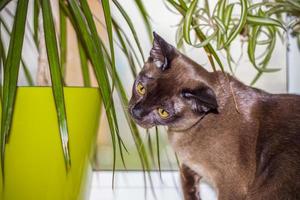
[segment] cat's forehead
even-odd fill
[[[150,78],[155,78],[159,76],[161,72],[160,71],[154,64],[148,61],[146,62],[145,63],[140,73],[139,74],[140,76],[144,76]]]
[[[144,65],[139,75],[148,78],[156,79],[159,78],[164,78],[166,79],[171,78],[171,79],[175,78],[179,78],[184,79],[188,77],[190,77],[187,79],[195,79],[197,76],[197,70],[188,62],[182,57],[179,59],[174,59],[170,64],[170,68],[169,66],[167,70],[163,70],[158,67],[152,62],[148,60]]]

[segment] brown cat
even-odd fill
[[[245,85],[229,75],[221,72],[209,72],[178,51],[154,32],[154,42],[148,59],[135,81],[130,102],[129,111],[136,122],[143,127],[148,128],[158,125],[168,126],[168,137],[182,164],[181,175],[184,196],[185,200],[200,199],[198,185],[201,178],[209,182],[217,191],[219,200],[293,200],[300,199],[300,96],[285,94],[271,94]]]

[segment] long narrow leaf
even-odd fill
[[[82,74],[83,77],[84,87],[89,87],[91,86],[89,73],[88,66],[88,61],[86,53],[82,46],[81,42],[78,42],[78,46],[80,58]]]
[[[50,2],[49,0],[40,0],[43,16],[44,28],[46,47],[51,76],[52,85],[52,89],[54,97],[59,125],[59,129],[61,137],[61,141],[63,150],[66,169],[68,171],[71,166],[71,162],[69,146],[69,140],[67,122],[67,118],[65,108],[65,104],[63,88],[63,84],[60,65],[58,49],[57,44],[57,40],[55,34],[55,29],[53,19]]]
[[[180,5],[186,10],[187,8],[188,10],[188,8],[184,0],[178,0]]]
[[[226,34],[225,17],[225,9],[227,2],[227,0],[221,0],[223,1],[219,1],[219,5],[217,11],[217,16],[214,16],[214,19],[218,28],[217,39],[217,48],[218,50],[222,48],[222,43],[225,39],[226,41]],[[223,20],[225,21],[222,21]]]
[[[116,74],[115,57],[114,48],[113,35],[112,24],[112,20],[111,16],[109,0],[103,0],[101,1],[104,13],[106,26],[106,29],[109,40],[110,50],[112,65],[113,75]],[[114,77],[112,77],[113,83],[112,85],[114,85]]]
[[[2,79],[3,75],[4,63],[3,61],[4,59],[2,55],[3,55],[3,53],[5,58],[5,54],[2,41],[1,36],[0,37],[0,109],[2,113],[2,95],[3,97],[2,92],[2,82],[3,84]],[[0,34],[1,32],[1,21],[0,23]],[[1,127],[0,129],[0,137],[1,135]]]
[[[130,40],[128,36],[125,32],[116,21],[117,20],[113,19],[114,27],[118,27],[118,29],[125,40],[130,50],[134,56],[135,59],[137,63],[140,68],[142,67],[142,65],[141,61],[138,56],[135,49],[134,48],[131,41]]]
[[[192,45],[193,46],[197,48],[199,48],[204,47],[210,43],[210,41],[214,39],[217,34],[217,31],[215,31],[209,36],[208,36],[202,41],[198,44]]]
[[[87,2],[83,0],[81,0],[81,6],[85,15],[89,28],[91,31],[92,37],[95,42],[97,49],[99,49],[101,50],[102,43],[98,34],[94,20],[93,20],[91,11],[88,6]],[[126,151],[127,151],[125,146],[119,134],[119,131],[117,121],[116,114],[114,106],[114,103],[112,99],[112,94],[110,94],[110,102],[108,105],[108,106],[110,109],[112,118],[115,123],[114,129],[117,137],[117,142],[119,149],[120,154],[122,162],[125,168],[126,168],[125,162],[123,154],[122,147],[124,147]],[[116,73],[114,67],[113,68],[114,64],[112,64],[113,76],[111,76],[114,80],[114,76]],[[101,53],[103,56],[102,50]],[[111,27],[111,22],[110,25]],[[108,84],[109,86],[109,81]]]
[[[21,60],[22,68],[24,72],[26,80],[29,86],[33,86],[34,84],[34,82],[28,67],[24,61],[23,60],[22,58]]]
[[[264,25],[277,26],[282,28],[285,29],[285,28],[281,22],[275,19],[269,18],[270,17],[265,17],[249,15],[247,17],[247,21],[249,24],[260,25]]]
[[[149,39],[149,41],[152,41],[153,37],[152,38],[152,34],[153,36],[152,31],[153,33],[152,29],[149,19],[149,14],[148,14],[146,9],[142,1],[143,0],[136,0],[134,1],[138,8],[138,9],[142,16],[144,23],[144,24],[146,27]]]
[[[11,0],[1,0],[0,3],[0,11],[8,4]]]
[[[184,17],[186,13],[187,9],[187,7],[183,1],[179,3],[183,4],[185,5],[181,5],[177,4],[174,0],[167,0],[176,10],[180,12],[180,14]],[[210,44],[206,45],[208,46],[204,46],[205,51],[211,65],[214,71],[216,71],[215,65],[209,49],[212,48]],[[200,41],[202,41],[206,39],[205,35],[203,33],[199,28],[200,27],[195,27],[195,31]],[[192,22],[191,26],[195,26],[195,23]]]
[[[130,68],[133,76],[135,78],[137,74],[136,69],[136,67],[131,55],[130,54],[128,50],[122,35],[120,29],[119,25],[113,20],[113,25],[117,36],[120,42],[121,46],[120,48],[122,49],[129,63]]]
[[[81,1],[81,6],[85,15],[90,31],[91,29],[92,38],[95,42],[97,49],[99,49],[100,54],[104,55],[103,54],[101,50],[102,43],[97,31],[95,23],[92,16],[92,13],[86,1],[82,0]],[[108,104],[108,106],[110,109],[113,119],[115,123],[115,127],[116,133],[119,143],[120,146],[121,144],[124,145],[123,142],[119,134],[119,131],[116,116],[115,110],[114,103],[111,97],[113,95],[110,95],[109,102],[110,100],[110,104]],[[120,147],[121,158],[123,159],[122,155],[122,151],[121,145]],[[116,73],[115,69],[113,67],[113,75],[117,74]],[[106,71],[105,69],[106,75],[106,79],[108,80],[108,76]],[[112,68],[114,65],[115,64],[112,64]],[[106,82],[108,82],[108,87],[109,85],[109,81]],[[126,149],[126,147],[124,146],[123,147]],[[104,58],[102,58],[103,60],[104,62]],[[101,67],[104,69],[106,68]]]
[[[155,162],[154,155],[153,144],[149,130],[150,129],[146,129],[147,139],[147,144],[149,151],[150,157],[152,162],[152,166]]]
[[[25,32],[26,19],[28,4],[28,0],[24,0],[22,1],[18,1],[16,11],[16,15],[15,15],[13,28],[11,34],[11,38],[8,52],[7,57],[4,68],[4,73],[3,98],[2,105],[3,111],[2,109],[1,132],[1,164],[2,172],[4,172],[4,163],[5,149],[5,145],[8,140],[12,121],[17,85],[18,75],[21,58],[23,43]]]
[[[214,49],[209,42],[206,46],[204,46],[205,51],[210,63],[213,70],[216,71],[216,69],[213,58],[215,58],[215,59],[220,67],[222,71],[224,71],[224,67],[219,57]],[[186,10],[185,8],[179,5],[173,0],[166,0],[173,6],[184,16],[185,16]],[[206,37],[199,27],[196,27],[195,30],[196,34],[200,41],[202,41],[206,40]],[[191,24],[193,27],[195,24],[194,19]]]
[[[160,178],[162,178],[161,173],[161,166],[160,155],[160,151],[159,136],[159,132],[157,127],[155,127],[156,142],[157,153],[157,157],[158,169],[160,174]]]
[[[2,40],[2,38],[0,35],[0,53],[1,61],[2,61],[1,63],[4,69],[5,66],[6,60],[6,52],[4,46],[4,44]],[[0,20],[0,29],[2,29],[2,23]]]
[[[34,0],[34,4],[33,19],[33,36],[36,46],[38,46],[38,31],[39,15],[40,9],[39,0]]]
[[[227,47],[241,31],[243,28],[246,22],[247,18],[247,0],[240,0],[241,4],[241,14],[239,22],[237,26],[233,30],[230,34],[227,40],[225,41],[224,46],[225,47]]]
[[[92,16],[91,12],[88,6],[86,6],[85,2],[81,1],[84,14],[86,19],[84,19],[82,15],[79,7],[75,0],[68,0],[74,18],[75,26],[77,26],[76,30],[78,31],[77,35],[81,38],[86,49],[93,66],[99,86],[102,98],[106,111],[108,121],[111,132],[113,148],[113,171],[115,170],[116,152],[116,142],[115,133],[118,138],[117,138],[119,142],[123,144],[118,131],[118,126],[116,118],[116,114],[113,101],[111,101],[111,88],[109,83],[107,71],[106,72],[104,57],[102,51],[100,42]],[[120,147],[120,153],[122,150]],[[88,26],[86,23],[87,20]],[[91,31],[92,37],[90,34]],[[114,182],[114,178],[112,181]],[[97,47],[100,46],[100,48]]]
[[[66,67],[67,51],[67,24],[66,17],[61,8],[59,13],[60,23],[60,64],[62,75],[63,77],[67,76],[65,75],[66,71]]]
[[[28,66],[26,65],[24,61],[23,56],[21,56],[21,62],[22,66],[25,76],[27,82],[30,86],[34,85],[33,79],[31,74],[30,73]],[[9,29],[7,24],[2,20],[4,19],[0,19],[0,23],[2,24],[4,29],[9,36],[11,37],[11,33]],[[4,46],[0,47],[3,48],[3,54],[5,54]],[[5,55],[2,55],[2,57],[5,61]]]
[[[183,35],[185,40],[188,44],[192,44],[190,36],[190,30],[192,29],[190,29],[193,18],[193,15],[197,5],[198,0],[193,0],[190,5],[190,6],[187,10],[184,18],[183,31]]]
[[[262,67],[259,69],[261,69],[254,78],[251,82],[250,85],[254,85],[263,73],[263,72],[267,71],[267,66],[270,60],[275,47],[276,41],[276,37],[275,28],[273,27],[268,27],[268,30],[270,34],[272,39],[269,45],[268,46],[266,55],[262,62],[260,63]],[[273,69],[274,72],[277,71],[281,70],[279,69]],[[269,70],[271,70],[270,68]]]
[[[129,125],[130,130],[135,143],[135,146],[137,150],[142,167],[143,171],[143,172],[147,171],[153,195],[155,196],[155,193],[153,189],[153,184],[150,172],[151,168],[146,149],[145,145],[144,145],[138,129],[136,125],[130,117],[127,111],[128,105],[128,98],[127,98],[125,90],[121,82],[120,78],[118,74],[115,75],[116,79],[116,86],[120,100],[121,100],[122,105],[126,119]],[[102,45],[105,54],[109,64],[108,66],[111,66],[111,62],[106,49],[104,45]],[[146,181],[145,172],[144,174],[144,184],[146,188],[147,183]],[[108,72],[112,73],[112,71],[110,67]],[[103,43],[104,42],[100,43],[103,44]]]
[[[137,34],[132,21],[124,9],[121,5],[117,0],[112,0],[113,2],[116,6],[124,18],[128,25],[131,31],[138,48],[140,52],[141,56],[143,60],[144,62],[145,60],[142,48],[140,44],[139,39],[138,40]]]
[[[224,23],[226,27],[227,30],[232,16],[233,9],[235,4],[229,4],[226,8],[224,19]]]

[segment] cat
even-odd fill
[[[153,46],[148,59],[134,82],[131,99],[129,103],[129,112],[136,123],[145,128],[161,125],[168,127],[168,139],[177,154],[181,164],[180,173],[184,200],[200,200],[199,181],[205,179],[215,190],[219,200],[293,200],[300,199],[300,96],[289,94],[271,94],[261,90],[247,86],[228,74],[220,71],[210,72],[180,52],[154,32]]]

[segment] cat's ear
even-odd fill
[[[158,33],[153,32],[154,39],[153,42],[153,46],[150,52],[150,56],[157,67],[158,67],[163,70],[166,70],[169,66],[169,65],[172,60],[176,55],[176,50],[173,46],[169,44],[161,37],[157,34]]]
[[[182,92],[182,96],[187,99],[190,100],[191,100],[192,108],[194,111],[201,114],[209,112],[213,112],[217,113],[218,111],[218,105],[215,93],[214,92],[210,87],[206,86],[201,86],[196,89],[192,90],[188,89],[184,89]]]

